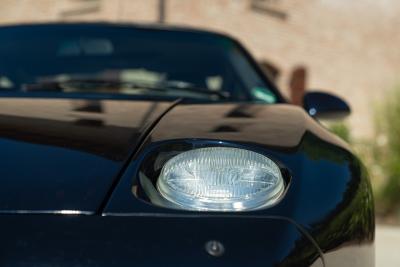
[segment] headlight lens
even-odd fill
[[[272,160],[261,154],[249,150],[227,147],[207,147],[184,152],[168,160],[163,167],[157,183],[158,190],[164,198],[181,208],[191,210],[218,211],[239,211],[256,209],[273,204],[283,192],[285,185],[279,168]]]

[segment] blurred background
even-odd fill
[[[400,225],[400,219],[400,66],[400,29],[400,1],[394,0],[200,0],[0,0],[0,25],[56,21],[103,21],[123,23],[146,23],[196,27],[226,33],[241,41],[257,59],[267,73],[279,86],[284,95],[295,104],[300,104],[305,90],[323,90],[332,92],[347,100],[352,108],[352,114],[346,121],[326,122],[327,127],[347,141],[364,161],[370,172],[375,193],[377,221],[380,225]],[[393,245],[400,241],[400,232],[395,227],[379,226],[378,231],[378,242]],[[398,240],[392,239],[397,235]]]

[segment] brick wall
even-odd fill
[[[298,66],[306,67],[308,88],[329,90],[347,99],[353,108],[353,114],[349,119],[354,135],[360,137],[370,137],[373,133],[372,121],[373,107],[382,97],[385,91],[397,84],[400,71],[400,36],[398,28],[400,24],[400,1],[392,0],[272,0],[166,0],[166,23],[176,25],[185,25],[225,32],[237,38],[260,60],[266,60],[279,68],[281,74],[277,82],[286,95],[291,72]],[[152,23],[158,20],[159,0],[88,0],[84,1],[72,0],[0,0],[0,24],[37,21],[80,20],[95,20]]]

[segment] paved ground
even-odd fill
[[[400,267],[400,227],[378,225],[376,231],[376,267]]]

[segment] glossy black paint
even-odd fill
[[[351,110],[348,104],[342,99],[334,95],[328,93],[322,92],[309,92],[305,94],[303,101],[304,108],[308,113],[309,115],[317,118],[326,119],[334,118],[335,119],[341,119],[351,114]]]
[[[359,266],[373,266],[374,220],[372,195],[368,176],[362,164],[344,142],[326,130],[300,108],[285,104],[265,105],[246,103],[204,104],[194,105],[184,101],[173,103],[127,97],[123,100],[107,100],[81,95],[69,95],[69,99],[52,95],[15,95],[2,93],[8,97],[0,99],[0,231],[2,238],[0,245],[0,262],[2,266],[287,266]],[[166,147],[175,153],[188,148],[216,145],[244,147],[269,156],[287,171],[290,181],[284,197],[273,207],[256,211],[236,213],[217,213],[193,212],[163,208],[134,196],[139,185],[138,172],[145,164],[144,159]],[[217,240],[224,244],[226,251],[221,257],[212,257],[204,251],[204,244],[211,240]]]
[[[124,217],[107,216],[103,217],[91,216],[8,215],[0,217],[2,225],[13,226],[7,228],[1,227],[0,232],[2,239],[0,243],[1,266],[58,266],[62,267],[81,266],[215,266],[279,266],[308,266],[315,261],[319,254],[316,248],[308,238],[300,232],[298,227],[290,221],[279,218],[245,218],[241,216],[229,217],[212,217],[200,216],[188,217],[140,215]],[[219,240],[225,247],[225,254],[220,257],[214,257],[206,253],[204,246],[209,240]],[[308,253],[298,256],[294,251],[304,251]]]
[[[251,220],[252,216],[279,216],[293,220],[310,233],[325,254],[335,253],[335,261],[345,267],[348,263],[349,253],[361,263],[353,262],[352,266],[373,266],[374,215],[372,194],[368,177],[362,164],[352,153],[344,142],[326,130],[301,109],[288,105],[224,104],[226,105],[179,105],[166,114],[148,137],[143,146],[137,153],[111,198],[104,214],[110,216],[120,215],[131,216],[138,214],[157,214],[157,216],[180,216],[187,215],[219,217],[225,215],[218,213],[199,213],[161,208],[134,197],[138,180],[138,172],[144,159],[164,146],[169,146],[172,154],[183,149],[214,145],[246,147],[270,157],[288,170],[291,176],[291,181],[284,198],[274,206],[267,209],[235,214]],[[303,255],[306,251],[296,250],[297,256]]]
[[[0,102],[0,145],[1,149],[0,172],[0,212],[11,212],[15,210],[28,212],[77,211],[93,213],[100,209],[100,204],[107,194],[110,187],[131,154],[141,140],[141,136],[146,130],[172,103],[166,102],[127,101],[55,99],[3,98]]]
[[[70,210],[92,214],[101,207],[104,201],[108,203],[100,216],[14,215],[1,215],[0,224],[9,241],[1,243],[10,263],[48,263],[66,256],[64,263],[71,263],[74,249],[68,243],[79,239],[86,240],[80,251],[83,259],[91,260],[93,267],[102,262],[124,265],[136,259],[151,266],[160,262],[142,251],[128,255],[126,250],[138,243],[156,246],[152,251],[153,255],[164,256],[161,245],[179,251],[180,238],[197,244],[191,253],[203,253],[200,243],[219,238],[228,245],[227,249],[235,251],[251,244],[266,251],[279,242],[279,254],[275,249],[273,254],[254,254],[248,249],[240,260],[234,257],[240,254],[227,254],[218,259],[218,264],[239,267],[242,259],[256,266],[269,261],[275,266],[292,266],[287,262],[294,262],[299,266],[307,266],[319,257],[318,249],[322,250],[326,259],[331,252],[342,267],[346,265],[348,255],[364,260],[359,266],[373,263],[374,218],[371,190],[367,174],[359,161],[341,140],[331,134],[299,108],[288,105],[224,104],[212,105],[178,105],[165,114],[147,136],[125,170],[123,163],[137,147],[138,133],[145,128],[128,126],[155,120],[170,104],[129,101],[101,101],[102,107],[75,100],[2,99],[0,129],[3,145],[9,145],[2,155],[2,172],[4,184],[2,188],[2,213],[40,213],[44,210],[53,213],[61,213]],[[196,147],[214,144],[246,147],[269,156],[288,170],[291,180],[285,196],[276,206],[262,210],[240,213],[197,213],[160,208],[135,197],[132,191],[137,183],[137,172],[147,155],[163,145],[169,145],[173,151],[183,146]],[[153,230],[164,226],[175,241],[167,246],[158,235],[151,235]],[[111,249],[109,239],[124,236],[137,237],[136,231],[150,233],[133,241],[123,239]],[[117,256],[115,260],[94,256],[101,246]],[[106,192],[119,172],[124,173],[108,201]],[[165,265],[184,264],[193,259],[189,257],[178,258],[173,257]],[[158,224],[166,218],[176,223],[182,219],[191,221],[175,228],[166,223]],[[16,262],[18,246],[25,246],[26,255]],[[271,218],[284,219],[286,226],[270,222]],[[235,224],[238,219],[241,223],[229,230],[226,225],[230,221]],[[89,170],[97,176],[76,176]],[[55,190],[60,187],[68,194],[59,196]],[[94,118],[102,118],[103,123],[87,122]],[[85,155],[82,162],[76,160],[77,155]],[[50,159],[46,156],[53,150],[57,152]],[[151,119],[143,120],[145,114],[152,114]],[[251,234],[243,230],[251,224]],[[126,126],[119,134],[117,126]],[[71,220],[78,223],[63,225]],[[11,157],[16,149],[21,152]],[[35,225],[39,228],[30,228],[26,225]],[[95,112],[100,110],[105,114],[100,115]],[[109,178],[105,182],[100,175]],[[137,217],[146,217],[143,222]],[[56,255],[52,259],[45,255]]]

